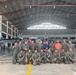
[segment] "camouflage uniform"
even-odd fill
[[[42,48],[42,44],[38,43],[40,44],[35,44],[35,50],[37,47],[38,51],[39,52],[40,52]]]
[[[61,61],[65,63],[66,65],[66,52],[61,52],[60,57]]]
[[[40,65],[40,54],[38,53],[34,53],[32,56],[33,61],[33,65]]]
[[[30,44],[30,48],[32,52],[33,54],[35,49],[35,44],[31,45],[33,44]]]
[[[73,64],[75,59],[75,57],[74,59],[75,55],[74,52],[67,52],[67,61],[69,65],[71,61]]]
[[[17,61],[17,55],[19,52],[19,47],[18,46],[14,46],[13,49],[13,63],[16,63]]]
[[[29,53],[28,51],[26,54],[26,63],[32,63],[32,52]]]
[[[46,53],[44,52],[40,52],[40,58],[41,62],[45,64],[47,61],[46,57]]]
[[[66,43],[62,43],[62,47],[66,53],[68,51],[66,50],[70,50],[68,48],[68,44]]]
[[[50,46],[50,50],[52,54],[53,54],[55,50],[55,46],[54,43],[51,43]]]
[[[53,56],[53,60],[56,60],[53,62],[58,63],[60,64],[60,52],[54,52]]]
[[[22,44],[17,45],[19,46],[19,51],[22,50]]]
[[[22,47],[24,55],[25,56],[27,52],[28,48],[29,50],[29,45],[27,44],[23,44]]]
[[[18,53],[17,57],[18,61],[19,64],[24,63],[24,56],[22,52],[22,54]]]
[[[52,62],[52,53],[50,52],[46,52],[47,62],[53,63]]]

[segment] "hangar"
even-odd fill
[[[68,40],[70,39],[72,41],[73,45],[76,45],[76,0],[0,0],[0,67],[5,67],[4,71],[0,69],[3,72],[0,72],[1,75],[8,75],[12,73],[12,75],[20,75],[25,73],[23,69],[22,71],[22,68],[26,70],[27,73],[27,70],[25,69],[29,67],[27,65],[26,68],[24,68],[24,66],[19,67],[21,66],[15,65],[9,64],[12,60],[12,56],[11,51],[8,55],[9,50],[8,50],[16,40],[25,40],[25,39],[29,40],[31,38],[42,40],[44,40],[46,38],[52,40],[60,39],[64,39]],[[34,70],[39,71],[39,69],[41,69],[40,73],[37,75],[41,74],[43,75],[45,72],[45,75],[51,75],[49,74],[55,75],[55,73],[58,73],[58,75],[64,74],[69,75],[76,75],[76,67],[75,69],[76,64],[72,65],[66,65],[66,66],[62,64],[61,66],[57,64],[55,68],[55,65],[50,65],[53,67],[49,69],[48,68],[48,67],[42,65],[44,68],[44,69],[37,66],[36,70],[34,66],[32,74],[33,75],[36,73]],[[8,62],[8,64],[1,65],[1,63],[5,63],[3,62]],[[11,67],[17,70],[12,71],[12,69],[9,70]],[[55,72],[52,71],[52,68],[56,69],[55,70]],[[20,74],[17,72],[15,72],[21,70]],[[45,68],[48,69],[49,70],[45,71]],[[71,67],[74,71],[70,70]],[[66,69],[62,69],[63,66]],[[6,68],[7,66],[8,68],[7,70]],[[48,63],[47,66],[49,66]],[[61,68],[56,68],[59,67]],[[66,72],[67,69],[67,74]],[[16,67],[18,66],[18,68]],[[51,69],[51,73],[50,71]],[[60,70],[57,70],[58,69]]]

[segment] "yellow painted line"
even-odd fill
[[[27,75],[31,75],[32,65],[33,64],[29,64]]]

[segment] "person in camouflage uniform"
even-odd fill
[[[65,39],[64,39],[62,43],[62,50],[63,48],[66,53],[68,49],[68,44]]]
[[[31,40],[30,48],[32,52],[33,53],[34,53],[35,47],[35,45],[34,40]]]
[[[37,47],[38,51],[39,52],[40,52],[42,48],[42,44],[38,41],[40,40],[36,40],[35,46],[35,50]]]
[[[59,50],[55,50],[54,54],[53,55],[53,62],[61,64],[60,63],[60,52],[57,51]]]
[[[23,63],[24,65],[25,61],[24,63],[24,58],[23,51],[21,49],[17,56],[18,62],[19,64]]]
[[[27,40],[26,39],[22,46],[23,51],[24,55],[25,57],[26,55],[26,54],[29,48],[29,45]]]
[[[72,61],[73,64],[75,60],[75,55],[72,49],[71,47],[67,53],[67,60],[69,65]]]
[[[26,58],[25,56],[26,59],[25,60],[27,64],[30,63],[34,62],[32,60],[32,53],[30,49],[29,48],[27,53],[26,54]]]
[[[47,61],[48,62],[52,63],[52,54],[49,49],[46,51],[46,55]]]
[[[45,52],[42,50],[41,49],[40,56],[41,63],[45,63],[44,64],[47,62],[46,53],[47,52]]]
[[[66,53],[63,48],[62,51],[60,54],[60,58],[62,62],[66,64]]]
[[[22,41],[19,41],[18,47],[19,45],[19,51],[22,50]]]
[[[50,46],[50,50],[52,54],[53,54],[55,50],[55,46],[54,41],[51,41]]]
[[[33,62],[34,67],[36,65],[40,65],[40,52],[39,54],[37,49],[36,48],[32,56]]]
[[[16,41],[15,44],[13,47],[13,64],[17,63],[17,54],[19,53],[19,49],[18,44]]]
[[[72,52],[75,52],[75,48],[73,44],[71,43],[73,42],[69,40],[68,45],[68,51],[70,48],[74,51]]]

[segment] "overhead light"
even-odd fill
[[[42,30],[49,29],[47,30],[52,29],[66,29],[66,27],[64,26],[62,26],[50,23],[41,23],[43,24],[31,26],[26,29],[31,30],[35,30],[33,29],[41,30],[44,29]]]
[[[50,15],[49,16],[50,18]]]
[[[66,16],[69,17],[69,15]]]
[[[11,16],[14,17],[14,15]]]
[[[31,16],[32,18],[32,15]]]
[[[31,10],[31,5],[30,8]]]
[[[54,8],[55,10],[56,6],[54,6]]]
[[[4,7],[7,8],[7,6]]]

